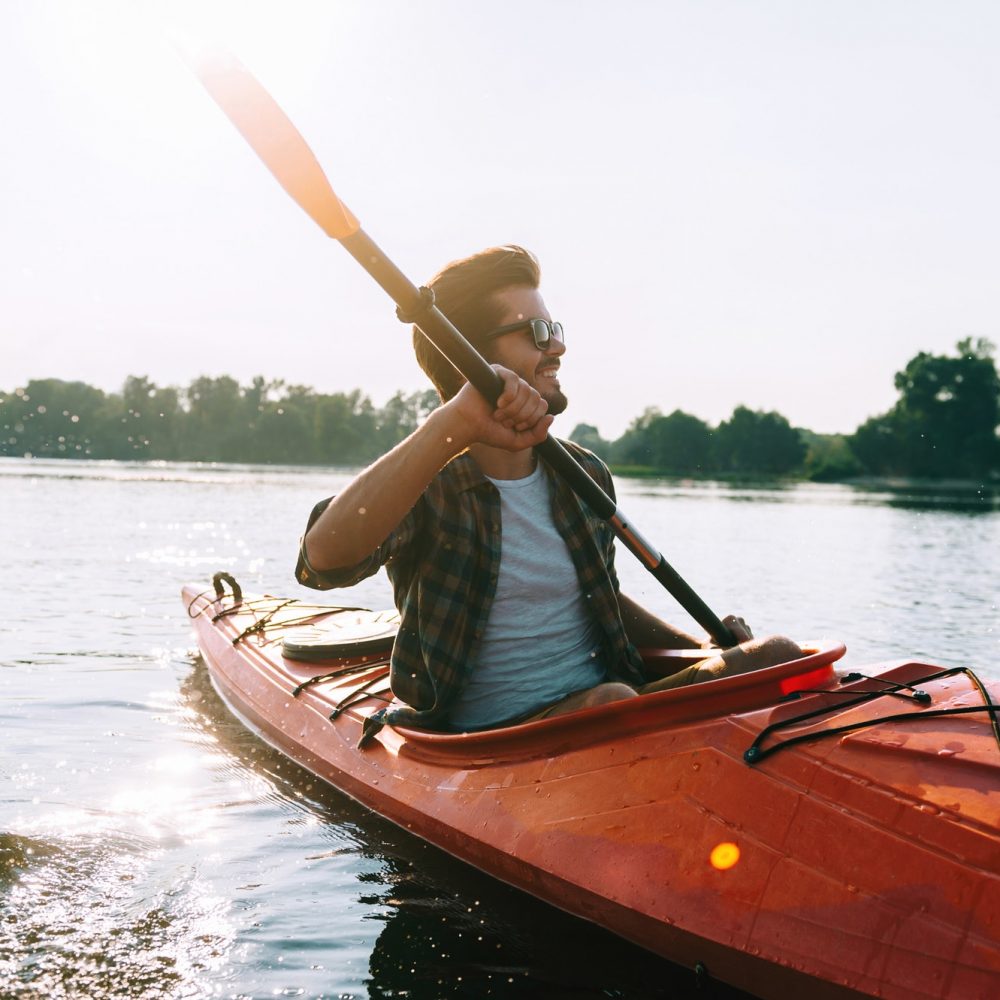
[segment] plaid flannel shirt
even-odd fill
[[[390,536],[369,557],[352,567],[314,572],[300,554],[295,574],[300,584],[321,590],[350,586],[386,567],[401,620],[391,657],[391,685],[394,695],[408,706],[390,711],[387,721],[433,728],[447,721],[448,712],[464,685],[488,620],[499,573],[501,549],[501,509],[499,493],[467,452],[452,460],[435,478]],[[610,526],[596,515],[543,463],[552,488],[552,511],[556,529],[567,544],[584,595],[603,634],[603,653],[612,678],[635,684],[644,681],[639,653],[627,639],[618,604],[619,585],[614,566],[614,535]],[[614,488],[609,470],[594,454],[571,442],[562,442],[592,477],[612,497]],[[330,502],[329,498],[315,505],[308,522],[307,531]]]

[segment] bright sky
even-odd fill
[[[297,3],[6,0],[0,7],[0,124],[0,390],[40,377],[75,379],[117,390],[127,374],[145,374],[159,384],[184,384],[200,374],[279,378],[330,392],[363,387],[379,405],[394,391],[425,387],[391,303],[369,277],[286,196],[176,55],[161,28],[219,38],[269,89],[310,143],[338,193],[397,264],[418,284],[447,261],[494,243],[520,242],[540,255],[546,303],[568,331],[562,382],[572,401],[559,433],[584,420],[614,438],[647,406],[679,407],[715,423],[740,404],[783,412],[793,423],[821,431],[847,431],[893,402],[892,374],[920,349],[945,353],[963,336],[1000,338],[997,297],[1000,256],[1000,5],[990,0],[663,0],[504,0],[503,4],[447,0],[331,0]]]

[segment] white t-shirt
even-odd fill
[[[466,686],[450,714],[450,724],[462,728],[481,728],[531,712],[572,693],[602,682],[607,672],[600,655],[601,632],[588,610],[569,551],[553,522],[548,478],[539,464],[530,476],[516,480],[491,480],[500,492],[502,533],[499,575],[490,615]]]

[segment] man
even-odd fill
[[[534,450],[567,404],[558,375],[566,348],[561,326],[553,322],[539,291],[540,273],[536,258],[519,246],[493,248],[446,266],[430,283],[440,308],[495,368],[504,391],[492,408],[415,328],[414,345],[418,360],[436,387],[443,402],[414,433],[354,479],[341,494],[314,507],[301,548],[296,577],[305,585],[322,589],[351,585],[386,566],[402,621],[392,654],[391,683],[394,696],[406,705],[391,712],[389,720],[465,732],[562,713],[779,662],[803,655],[795,644],[779,637],[754,642],[742,618],[724,619],[741,644],[662,681],[647,684],[636,647],[697,648],[699,641],[657,618],[619,591],[611,530],[539,461]],[[612,496],[613,484],[606,466],[586,449],[564,442],[590,475]]]

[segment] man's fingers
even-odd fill
[[[748,641],[753,638],[752,630],[743,617],[733,615],[729,615],[722,621],[729,629],[737,643]]]
[[[515,428],[519,447],[530,447],[540,444],[546,437],[555,417],[550,415],[544,415],[538,421],[523,429]]]
[[[509,428],[524,429],[531,427],[547,412],[548,405],[539,393],[512,372],[499,368],[498,372],[504,380],[505,387],[498,400],[493,416],[496,421]]]
[[[513,372],[500,366],[492,366],[503,382],[504,386],[496,402],[496,410],[499,411],[504,409],[509,406],[516,396],[520,387],[518,378]]]

